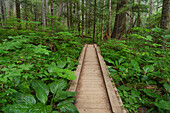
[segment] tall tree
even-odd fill
[[[161,19],[160,27],[164,29],[168,29],[170,17],[170,0],[163,0],[162,14]]]
[[[141,15],[140,12],[141,14],[140,9],[141,0],[138,0],[138,8],[137,21],[137,27],[140,27],[141,23]]]
[[[86,0],[86,8],[85,12],[86,10],[85,17],[86,17],[85,20],[86,24],[85,25],[85,36],[87,36],[88,28],[87,27],[88,23],[88,19],[87,15],[88,15],[87,9],[88,5],[88,0]]]
[[[108,24],[109,28],[109,39],[111,36],[111,0],[109,0],[109,26]]]
[[[80,5],[78,1],[77,4],[77,17],[78,27],[79,37],[80,35]]]
[[[153,11],[153,0],[149,0],[149,4],[150,8],[149,13],[149,22],[151,22],[152,15]]]
[[[115,22],[114,27],[112,34],[112,36],[110,37],[115,38],[119,38],[120,39],[122,35],[124,35],[126,32],[126,13],[123,9],[123,12],[122,10],[124,7],[126,3],[126,0],[120,0],[122,1],[117,1],[116,14]]]
[[[46,18],[45,20],[46,13],[45,15],[46,11],[45,6],[45,2],[46,1],[42,0],[42,24],[45,28],[46,26]]]
[[[73,25],[73,21],[72,10],[72,0],[69,0],[69,4],[70,10],[69,8],[70,12],[70,26],[72,29]]]
[[[2,26],[5,20],[5,12],[4,5],[5,7],[4,2],[3,0],[0,0],[1,6],[1,16]]]
[[[6,14],[8,14],[8,18],[12,17],[11,16],[11,9],[10,8],[11,4],[11,0],[7,0],[6,4],[8,13]]]
[[[51,0],[51,17],[52,15],[51,22],[51,37],[53,37],[53,22],[54,10],[54,4],[53,0]]]
[[[103,2],[103,10],[102,23],[102,27],[101,36],[101,40],[103,40],[104,27],[104,17],[105,5],[105,0]]]
[[[19,23],[21,19],[20,6],[20,1],[18,0],[16,0],[16,10],[17,20]],[[21,27],[21,25],[19,25],[18,28],[19,30]]]
[[[84,0],[82,0],[82,10],[81,8],[82,12],[82,38],[83,38],[84,26]]]
[[[69,6],[69,0],[67,0],[67,26],[69,29],[70,25],[70,19],[69,12],[70,14],[69,9],[70,11]]]
[[[95,40],[95,34],[96,30],[95,32],[96,28],[95,30],[96,26],[96,13],[97,5],[97,1],[95,0],[95,1],[94,5],[95,3],[94,8],[94,20],[93,33],[93,43]]]
[[[89,31],[88,29],[88,33],[89,35],[91,31],[90,27],[91,29],[91,0],[89,0],[89,7],[88,20],[89,20],[88,25]]]

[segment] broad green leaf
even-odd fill
[[[61,112],[68,113],[79,113],[77,109],[72,103],[68,102],[60,102],[57,106],[58,110],[59,108]]]
[[[127,87],[124,85],[121,86],[117,88],[122,91],[124,90],[128,91],[132,89],[131,87]]]
[[[75,80],[76,79],[76,75],[75,75],[74,71],[73,71],[66,69],[62,69],[64,70],[60,70],[64,73],[64,77],[63,74],[61,77],[65,78],[69,80]],[[60,75],[59,74],[59,76],[60,76]]]
[[[55,82],[51,83],[50,88],[50,89],[52,93],[57,93],[55,92],[60,91],[64,89],[67,85],[67,80],[63,79],[60,79]]]
[[[168,83],[164,83],[164,85],[163,85],[166,90],[170,93],[170,85]]]
[[[114,65],[114,63],[111,59],[105,58],[104,59],[105,61],[109,63]]]
[[[51,105],[45,106],[43,106],[45,105],[41,103],[37,103],[32,105],[18,104],[10,105],[6,107],[4,112],[7,113],[51,113],[52,111],[52,106]]]
[[[57,63],[57,67],[62,69],[66,66],[67,62],[65,61],[58,61]]]
[[[25,64],[23,64],[19,66],[18,67],[24,70],[30,70],[31,67],[32,69],[33,65]]]
[[[52,113],[62,113],[57,111],[56,111],[52,111]]]
[[[34,97],[30,94],[26,94],[20,93],[19,92],[14,95],[16,99],[16,103],[21,104],[31,105],[36,103],[36,101]]]
[[[49,89],[48,87],[44,82],[40,81],[33,81],[32,84],[32,86],[34,89],[35,90],[37,99],[41,101],[41,102],[45,104],[46,103],[48,99]]]
[[[19,104],[15,104],[13,105],[9,105],[5,108],[4,113],[27,113],[30,106],[31,105]]]
[[[170,101],[166,101],[162,100],[158,103],[155,103],[155,104],[158,108],[167,109],[165,110],[170,110]]]
[[[56,64],[53,62],[48,66],[48,72],[51,73],[56,72],[57,68]]]
[[[56,95],[54,99],[55,102],[57,102],[61,100],[64,100],[70,97],[72,97],[76,95],[76,92],[62,91],[58,91],[57,90]]]
[[[52,107],[53,106],[49,105],[46,106],[41,103],[38,103],[30,107],[29,112],[27,113],[51,113],[52,111]]]
[[[143,67],[143,71],[144,69],[145,74],[151,72],[155,71],[154,70],[154,66],[152,65],[146,65]]]
[[[131,62],[131,63],[135,69],[138,69],[136,70],[140,69],[138,62],[132,59]]]
[[[159,95],[149,89],[144,89],[143,91],[149,96],[153,98],[161,98]]]

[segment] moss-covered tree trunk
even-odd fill
[[[162,14],[161,19],[160,27],[164,29],[168,29],[169,24],[170,12],[170,0],[163,0]]]
[[[16,2],[16,10],[17,20],[19,23],[21,18],[20,9],[20,5],[19,0],[14,1]],[[21,27],[21,25],[18,25],[18,29],[22,28]]]
[[[95,40],[95,36],[96,30],[95,32],[96,24],[96,16],[97,4],[96,0],[93,2],[95,2],[94,5],[94,18],[93,31],[93,43]]]
[[[111,37],[114,38],[118,38],[119,40],[122,36],[123,35],[126,33],[126,12],[125,11],[121,11],[123,7],[124,9],[126,2],[126,0],[121,0],[117,2],[116,15],[114,27]]]

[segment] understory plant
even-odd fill
[[[81,51],[82,46],[77,38],[71,34],[64,32],[62,32],[55,35],[55,37],[43,37],[36,33],[30,33],[26,35],[12,36],[6,36],[1,40],[0,47],[0,82],[1,86],[0,93],[1,93],[0,98],[0,112],[9,113],[59,113],[63,112],[68,113],[79,113],[73,104],[75,100],[73,97],[77,94],[74,92],[70,92],[66,91],[69,85],[69,81],[76,78],[74,71],[78,63],[77,60]]]
[[[118,89],[120,95],[123,101],[123,106],[130,112],[142,113],[145,112],[152,112],[167,113],[170,109],[170,85],[169,56],[169,43],[168,43],[170,36],[169,31],[163,32],[165,31],[159,28],[148,29],[138,28],[134,28],[133,34],[126,35],[124,40],[115,40],[117,39],[110,40],[106,43],[100,44],[101,51],[108,66],[109,72],[110,70],[110,75],[113,79]]]

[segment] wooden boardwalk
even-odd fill
[[[124,113],[123,109],[121,108],[122,102],[121,104],[121,99],[116,96],[116,93],[108,76],[107,69],[102,58],[96,45],[91,44],[84,46],[80,59],[79,58],[80,64],[77,71],[76,70],[77,79],[74,81],[72,83],[69,89],[71,91],[75,91],[77,92],[75,105],[80,113]]]

